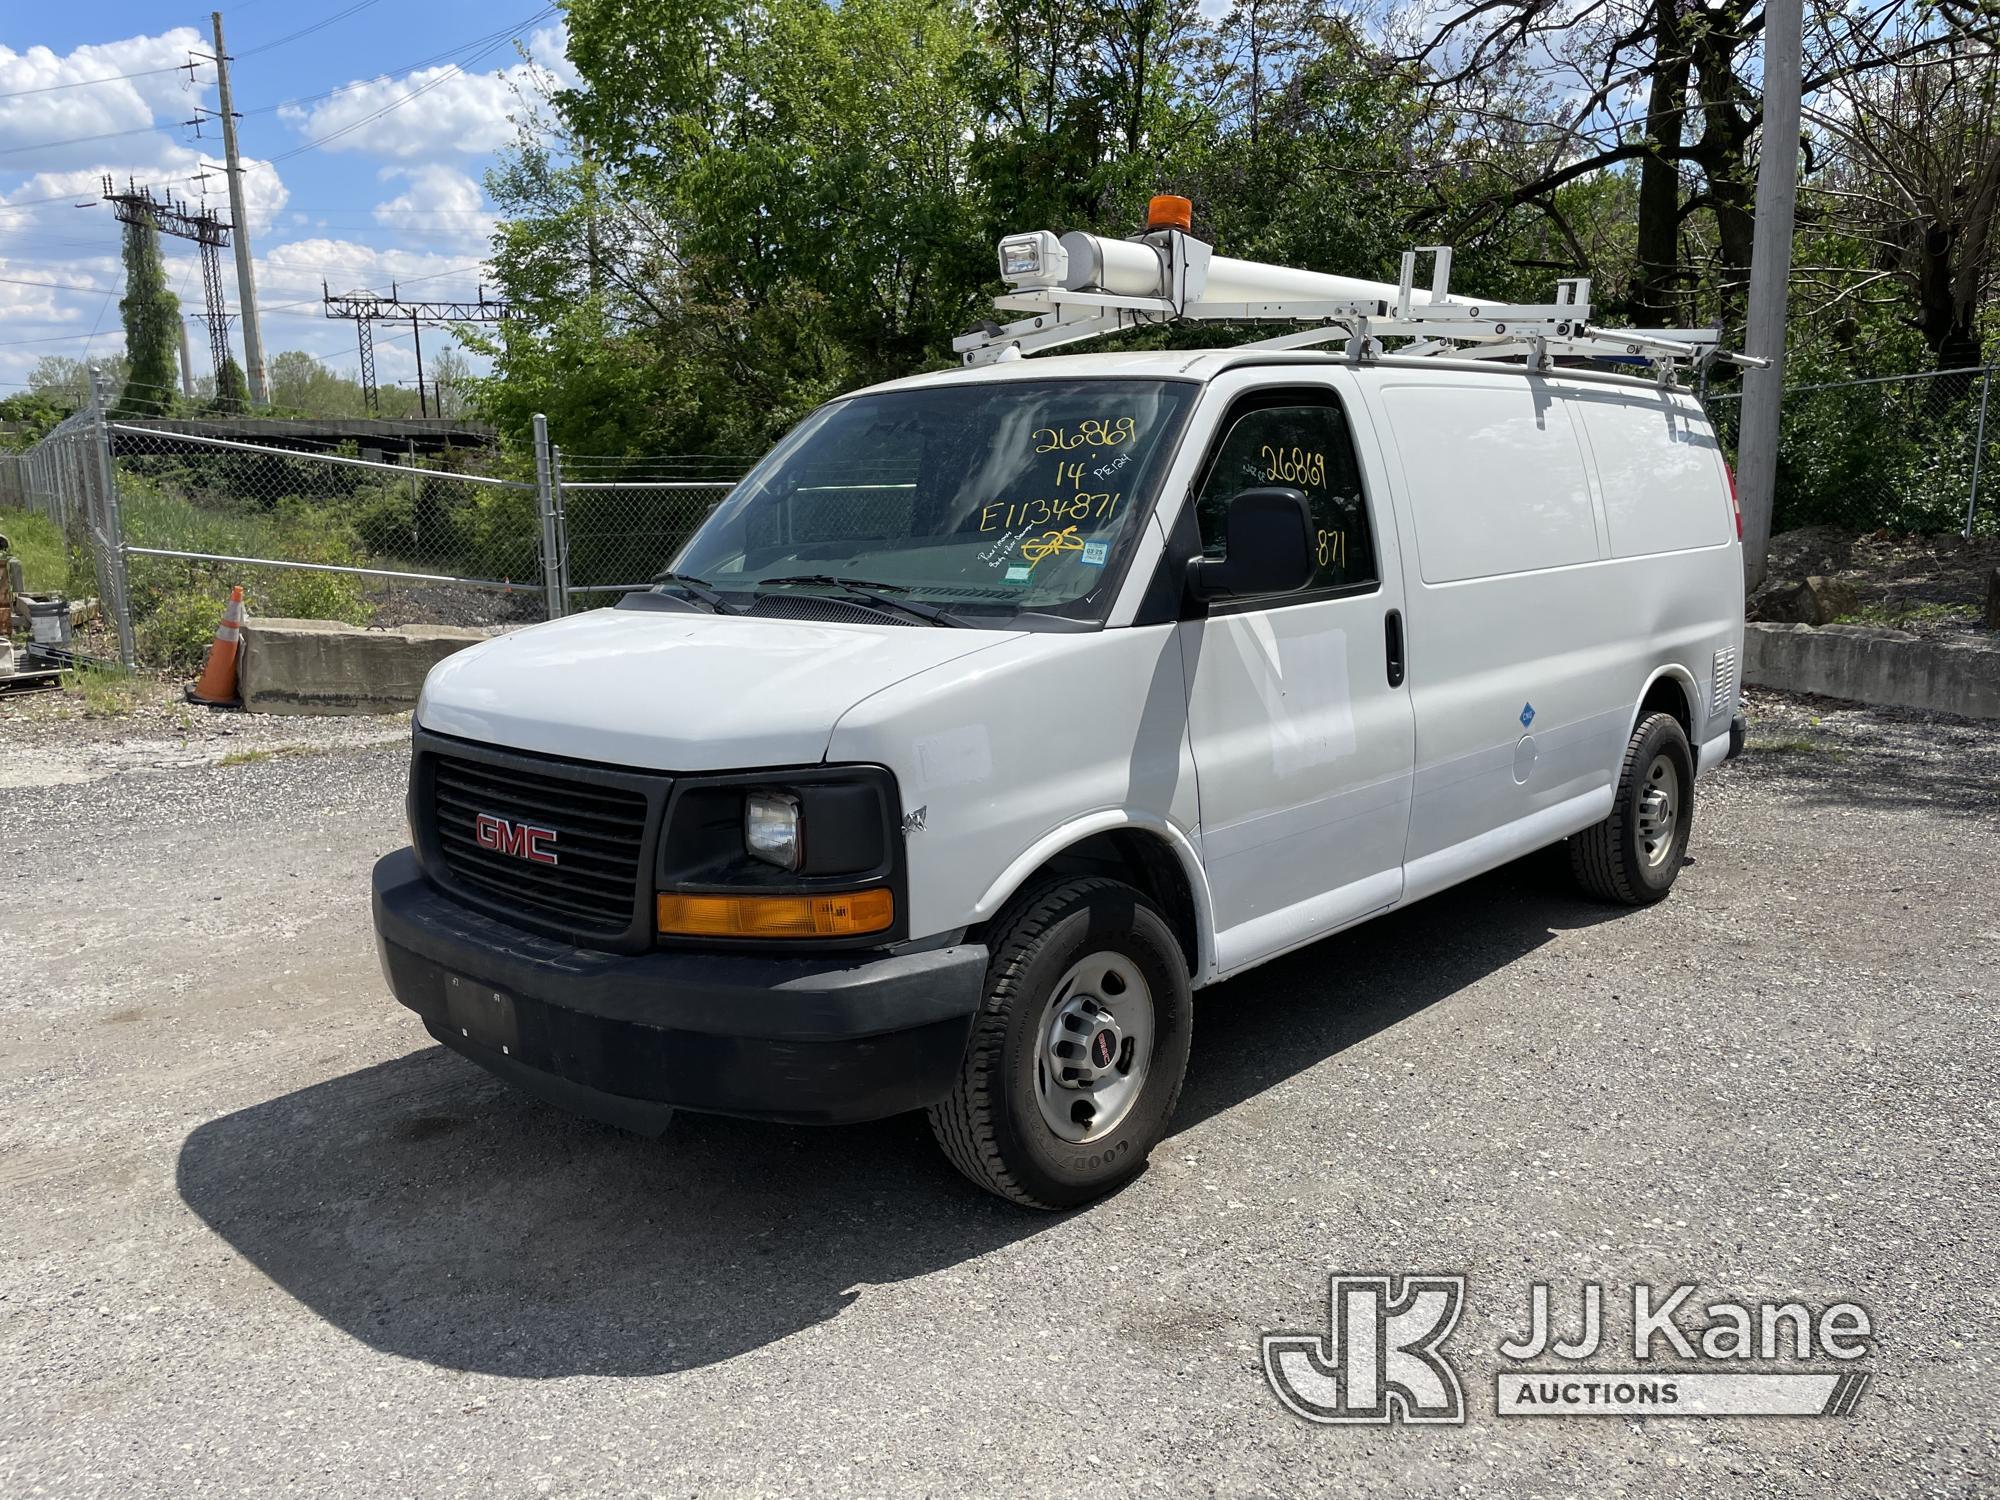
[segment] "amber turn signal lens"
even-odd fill
[[[1191,228],[1191,202],[1187,198],[1174,195],[1156,195],[1150,199],[1147,214],[1147,232],[1165,229],[1176,229],[1187,233]]]
[[[885,887],[831,895],[795,896],[688,894],[661,893],[657,898],[657,929],[663,935],[727,938],[794,938],[859,936],[887,930],[893,923],[893,893]]]

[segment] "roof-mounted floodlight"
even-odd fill
[[[1017,288],[1063,287],[1067,278],[1068,260],[1062,241],[1046,230],[1004,237],[999,246],[1001,280]]]

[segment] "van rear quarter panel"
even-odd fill
[[[1404,542],[1409,672],[1416,722],[1416,772],[1407,860],[1412,863],[1540,814],[1579,828],[1604,815],[1640,697],[1661,669],[1683,668],[1696,686],[1691,705],[1696,742],[1716,732],[1705,711],[1714,652],[1741,639],[1741,575],[1719,449],[1700,409],[1680,393],[1537,376],[1453,370],[1419,375],[1385,366],[1363,383],[1386,450]]]

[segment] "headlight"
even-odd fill
[[[744,802],[744,840],[747,851],[755,857],[785,870],[797,870],[802,862],[803,834],[799,798],[783,793],[760,791],[749,793]]]

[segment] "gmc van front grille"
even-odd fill
[[[505,763],[432,752],[426,757],[434,846],[451,881],[482,903],[565,932],[622,937],[634,926],[649,815],[649,799],[639,791],[582,778],[588,767],[566,775],[561,764],[517,758]]]

